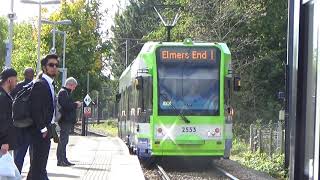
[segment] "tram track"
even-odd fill
[[[217,169],[219,171],[227,177],[231,179],[232,180],[239,180],[239,178],[237,178],[237,177],[233,175],[229,172],[225,170],[221,167],[213,163],[213,168]]]
[[[201,161],[197,160],[195,161],[192,159],[186,158],[182,160],[165,160],[162,158],[151,166],[147,167],[143,167],[144,174],[147,180],[169,180],[167,179],[176,180],[183,180],[187,179],[198,180],[229,180],[229,179],[233,180],[237,180],[241,178],[239,178],[231,172],[224,168],[215,164],[212,160]]]
[[[156,164],[157,171],[162,180],[170,180],[170,177],[168,175],[160,165]]]

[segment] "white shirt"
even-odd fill
[[[55,104],[55,92],[53,84],[52,84],[54,80],[52,78],[45,74],[43,74],[42,77],[43,78],[48,82],[51,92],[52,97],[53,107]],[[51,124],[54,124],[55,114],[55,108],[54,106],[54,111],[52,117]],[[45,128],[41,129],[41,133],[43,133],[47,131],[47,130],[46,126]]]

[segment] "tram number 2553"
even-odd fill
[[[182,127],[182,132],[196,132],[196,127]]]

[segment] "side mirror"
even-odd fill
[[[241,78],[239,76],[235,76],[237,77],[234,77],[234,91],[240,91],[241,85]]]
[[[140,77],[136,77],[135,81],[134,81],[136,89],[139,90],[141,90],[143,87],[143,80],[142,76],[138,76]]]
[[[121,94],[117,94],[116,97],[116,102],[119,103],[121,98]]]

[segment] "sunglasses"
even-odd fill
[[[55,63],[49,63],[48,66],[53,68],[54,67],[59,67],[59,64]]]

